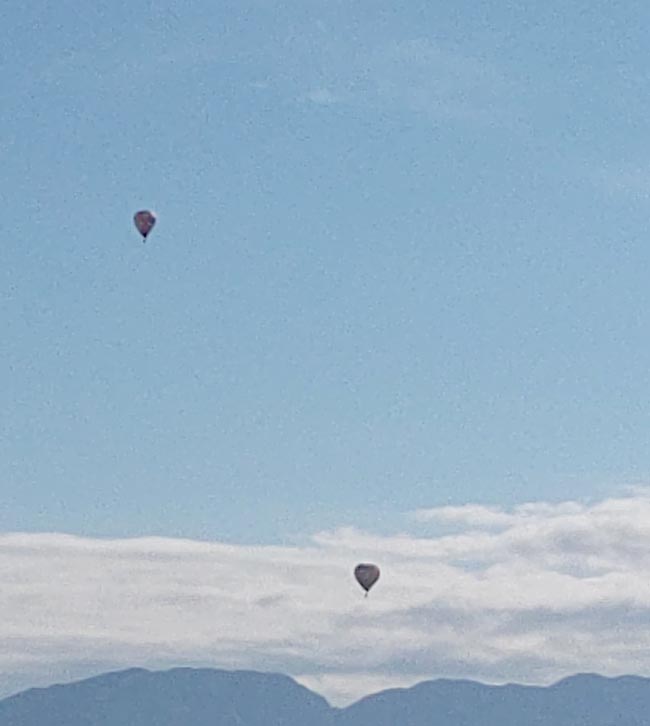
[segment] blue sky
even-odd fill
[[[526,501],[597,498],[648,478],[650,192],[648,4],[460,2],[448,5],[425,2],[104,2],[79,11],[79,3],[10,2],[0,8],[0,25],[9,30],[1,51],[0,132],[0,332],[0,529],[121,536],[160,534],[242,542],[274,542],[340,524],[394,530],[407,510],[468,502],[507,506]],[[160,222],[144,246],[132,226],[132,213],[143,206],[157,210]]]

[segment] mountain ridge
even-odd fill
[[[593,673],[579,673],[545,686],[511,683],[492,685],[466,679],[443,678],[424,681],[407,688],[394,688],[367,695],[345,707],[335,708],[322,696],[283,674],[251,670],[178,667],[163,671],[135,668],[114,671],[69,683],[31,688],[0,700],[0,726],[371,726],[535,726],[650,726],[650,679],[634,675],[608,677]]]

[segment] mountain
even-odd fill
[[[515,685],[489,686],[469,681],[440,680],[422,683],[412,688],[390,690],[365,698],[342,711],[336,722],[336,726],[439,726],[650,726],[650,680],[636,677],[625,677],[610,679],[595,675],[580,675],[568,678],[548,687],[538,687]]]
[[[287,676],[246,671],[179,668],[162,672],[134,669],[100,676],[75,683],[30,690],[0,701],[0,726],[650,726],[650,679],[628,676],[611,679],[596,675],[573,676],[548,687],[512,685],[490,686],[468,681],[439,680],[422,683],[412,688],[388,690],[365,698],[344,709],[333,708],[320,696],[301,686]]]
[[[0,726],[330,726],[331,708],[326,701],[286,676],[243,671],[234,672],[206,669],[179,668],[163,672],[151,672],[140,668],[104,675],[75,683],[30,690],[0,701]]]

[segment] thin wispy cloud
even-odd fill
[[[177,18],[171,16],[142,36],[106,37],[84,48],[69,47],[41,60],[33,75],[39,84],[58,93],[109,93],[132,99],[145,92],[150,96],[167,93],[180,79],[200,77],[206,96],[212,93],[247,94],[262,74],[266,88],[283,101],[307,101],[320,106],[339,106],[383,113],[407,113],[438,121],[464,121],[483,124],[513,124],[520,111],[515,110],[518,91],[508,73],[490,58],[474,56],[429,37],[410,37],[396,30],[391,36],[377,36],[371,29],[357,34],[342,34],[338,28],[313,19],[291,22],[279,18],[262,40],[249,24],[238,25],[236,34],[226,32],[221,25],[208,28],[194,21],[179,26]]]
[[[488,59],[472,57],[458,50],[446,47],[440,42],[424,38],[394,39],[388,42],[357,44],[334,41],[327,37],[315,39],[317,52],[311,47],[312,72],[321,84],[313,86],[306,94],[314,103],[336,104],[383,112],[416,114],[431,121],[465,121],[500,125],[517,123],[518,112],[513,101],[518,94],[515,82]]]
[[[139,665],[158,667],[184,663],[284,671],[341,703],[390,684],[399,685],[441,675],[471,677],[492,681],[546,682],[574,671],[595,670],[606,674],[650,672],[650,493],[637,489],[632,495],[595,502],[532,503],[508,509],[473,505],[435,508],[413,513],[411,522],[454,525],[453,534],[382,536],[349,528],[315,534],[305,546],[243,546],[165,538],[102,540],[58,534],[6,534],[0,537],[0,568],[4,577],[0,597],[0,670],[4,684],[25,686],[112,667]],[[367,601],[351,576],[352,567],[360,560],[377,561],[383,576]]]
[[[315,88],[308,92],[307,97],[312,103],[319,105],[328,106],[340,102],[342,99],[327,88]]]
[[[491,122],[504,120],[509,116],[508,101],[513,85],[488,60],[471,57],[427,39],[412,39],[393,43],[386,48],[374,51],[367,59],[367,79],[376,98],[385,103],[390,103],[427,116],[444,119],[449,118]]]
[[[590,170],[588,173],[593,185],[610,196],[629,197],[646,202],[650,197],[650,163],[626,164],[616,166],[609,165]]]

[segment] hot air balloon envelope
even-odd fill
[[[137,229],[145,240],[146,238],[153,228],[156,222],[156,217],[155,213],[149,210],[140,210],[134,216],[134,222]]]
[[[367,593],[374,585],[380,577],[380,570],[376,565],[367,563],[361,563],[355,567],[354,574],[357,581],[360,585]]]

